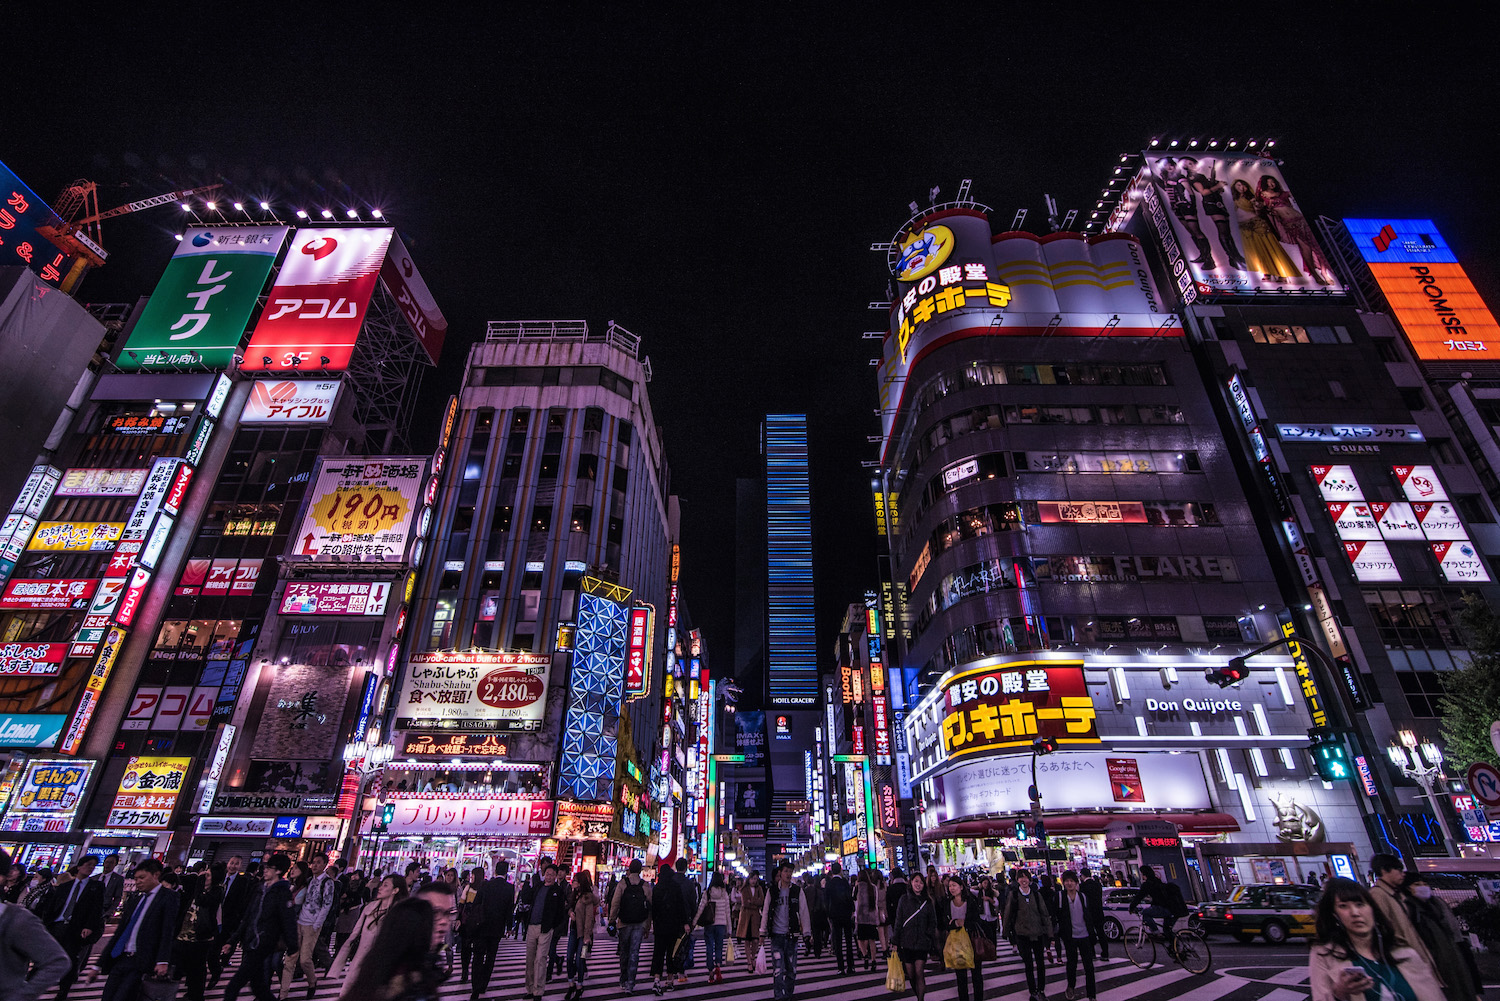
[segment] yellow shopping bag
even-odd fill
[[[735,939],[731,937],[728,942],[727,955],[726,963],[733,963],[736,959],[736,952]]]
[[[972,942],[966,930],[961,928],[950,931],[944,949],[944,963],[947,968],[957,970],[968,970],[974,968],[974,951]]]
[[[889,991],[900,993],[906,990],[906,980],[903,966],[896,952],[892,951],[888,958],[886,986]]]

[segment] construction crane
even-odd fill
[[[60,283],[62,292],[71,294],[89,268],[102,266],[108,255],[102,245],[102,228],[100,224],[103,220],[176,202],[194,195],[203,196],[222,188],[223,184],[214,184],[176,191],[132,202],[99,212],[97,200],[97,184],[85,179],[78,179],[64,188],[53,207],[58,220],[56,224],[39,226],[38,231],[65,252],[73,262]]]

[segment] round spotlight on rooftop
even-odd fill
[[[1179,145],[1179,141],[1175,139],[1170,141],[1169,146],[1174,148]]]
[[[1189,141],[1189,147],[1197,147],[1198,143],[1198,139],[1193,139]]]
[[[1275,140],[1267,140],[1265,143],[1265,148],[1272,148],[1275,144]]]
[[[177,242],[180,242],[184,239],[183,234],[175,234],[174,237]]]
[[[376,208],[372,210],[372,216],[377,219],[383,219],[383,214],[382,209]]]
[[[243,211],[244,209],[243,203],[237,201],[233,203],[233,207],[235,211]]]
[[[333,215],[332,211],[326,208],[321,210],[320,215],[325,219],[332,219]]]
[[[352,219],[358,219],[358,214],[357,210],[353,208],[346,209],[346,214],[347,218]]]
[[[308,219],[308,214],[305,210],[299,209],[296,212],[296,216],[301,219]]]
[[[1150,146],[1153,148],[1158,146],[1160,144],[1160,140],[1154,137],[1150,142]]]
[[[262,211],[267,211],[271,208],[268,202],[263,200],[259,202],[259,206]]]
[[[191,207],[189,203],[184,201],[181,204],[182,209],[185,211],[191,211]]]

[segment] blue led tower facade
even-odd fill
[[[818,684],[815,651],[815,634],[807,432],[806,415],[772,414],[765,419],[766,486],[767,490],[768,625],[767,667],[769,698],[773,706],[815,706]]]
[[[580,801],[609,801],[616,767],[616,730],[622,704],[631,589],[587,576],[582,579],[572,667],[568,682],[569,702],[565,718],[558,787],[558,795]]]

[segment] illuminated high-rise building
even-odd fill
[[[766,468],[766,525],[768,580],[767,633],[767,675],[770,707],[810,707],[816,704],[818,679],[816,665],[810,495],[806,415],[774,414],[765,418],[764,445]]]

